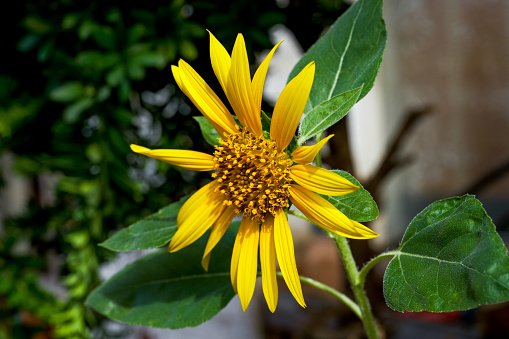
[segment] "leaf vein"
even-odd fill
[[[338,69],[334,78],[333,84],[329,93],[328,98],[329,99],[331,98],[334,90],[335,90],[337,82],[338,82],[340,73],[341,73],[344,58],[349,48],[356,25],[359,15],[362,10],[363,3],[361,3],[358,11],[350,30],[348,39],[343,52],[340,58]],[[333,50],[336,52],[333,44],[331,44]]]
[[[142,287],[153,285],[171,283],[184,281],[188,280],[199,279],[205,279],[217,277],[229,277],[230,273],[228,272],[220,272],[216,273],[212,273],[184,276],[172,278],[162,279],[144,282],[142,283],[124,287],[122,288],[118,288],[118,290],[122,290],[135,289]]]
[[[453,212],[447,217],[443,219],[438,220],[432,223],[426,225],[426,227],[425,227],[411,235],[411,237],[402,242],[399,249],[403,249],[404,245],[414,237],[416,236],[423,231],[428,229],[438,224],[439,223],[444,222],[449,219],[456,215],[456,214],[460,208],[462,206],[466,203],[470,201],[469,200],[465,200],[459,205],[457,207],[454,212]]]
[[[504,282],[502,282],[497,279],[495,279],[489,275],[482,272],[472,267],[467,266],[461,262],[450,261],[433,257],[425,256],[407,252],[401,252],[397,254],[399,256],[403,255],[421,258],[423,259],[432,260],[438,261],[439,263],[444,262],[442,263],[455,264],[460,265],[464,267],[468,270],[475,272],[499,284],[503,286],[504,288],[509,289],[509,285],[508,287]]]

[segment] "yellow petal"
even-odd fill
[[[231,59],[229,54],[224,47],[215,37],[211,32],[207,30],[209,32],[210,40],[210,55],[212,67],[217,78],[225,93],[227,92],[227,88],[228,76],[230,70],[231,64]]]
[[[237,288],[242,307],[244,311],[247,309],[254,292],[257,273],[258,250],[259,238],[259,222],[247,217],[242,219],[239,231],[242,238],[238,262],[237,279]]]
[[[313,163],[314,159],[323,146],[327,143],[328,140],[334,136],[334,134],[331,134],[314,145],[310,146],[302,146],[298,148],[291,154],[292,160],[298,163],[304,164],[309,163]]]
[[[359,239],[368,239],[376,237],[380,235],[361,224],[348,218],[328,201],[316,194],[300,186],[292,184],[290,188],[290,199],[295,206],[312,222],[325,229],[336,234],[350,238]]]
[[[209,252],[208,254],[203,256],[202,259],[201,264],[204,270],[207,271],[208,271],[209,263],[210,263],[211,253]]]
[[[271,139],[276,141],[278,149],[282,151],[287,147],[295,133],[301,117],[311,89],[314,77],[315,67],[314,62],[311,62],[295,77],[288,83],[281,93],[276,103],[273,114],[270,131]]]
[[[275,248],[280,268],[284,279],[290,291],[299,304],[303,307],[306,307],[298,274],[295,259],[293,241],[287,218],[284,212],[281,209],[280,212],[276,214],[274,221],[274,232]]]
[[[240,231],[240,228],[237,234],[233,249],[231,261],[230,274],[231,278],[232,286],[236,294],[237,292],[237,278],[238,266],[243,237],[243,235]]]
[[[274,312],[276,308],[278,300],[278,291],[276,275],[276,257],[274,237],[274,218],[270,215],[262,225],[260,233],[260,256],[263,292],[268,306],[271,312]]]
[[[182,86],[185,87],[185,93],[193,103],[214,127],[222,137],[225,132],[229,134],[237,133],[236,124],[231,114],[214,92],[192,67],[184,61],[180,59],[179,64],[179,73]]]
[[[237,37],[232,53],[230,70],[228,80],[226,93],[229,101],[241,123],[243,126],[258,136],[262,136],[262,129],[260,117],[261,112],[259,108],[257,110],[254,102],[249,65],[244,39],[241,33]]]
[[[311,165],[296,165],[291,167],[290,168],[290,175],[293,180],[301,186],[316,193],[331,196],[338,196],[347,194],[355,191],[360,188],[338,174],[322,168]]]
[[[220,193],[215,193],[215,188],[219,186],[215,180],[200,189],[191,196],[184,204],[181,208],[177,217],[177,222],[178,228],[169,245],[169,252],[175,252],[192,243],[202,236],[206,231],[218,218],[223,208],[222,203],[224,199]]]
[[[185,95],[189,97],[189,94],[182,82],[180,69],[176,66],[175,65],[171,65],[171,70],[175,80],[177,84],[181,90]]]
[[[195,151],[186,150],[164,149],[158,149],[152,150],[138,145],[130,144],[131,151],[141,154],[187,169],[195,171],[209,171],[214,170],[214,156],[208,154]]]
[[[253,78],[252,82],[253,98],[256,109],[261,110],[261,104],[264,85],[268,68],[272,57],[274,53],[278,47],[282,42],[282,41],[276,44],[258,68]]]
[[[226,207],[223,211],[218,219],[214,224],[211,231],[204,253],[202,261],[202,266],[207,272],[209,263],[211,251],[220,240],[223,236],[231,223],[235,213],[235,209],[230,207]]]

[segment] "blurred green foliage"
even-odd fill
[[[14,158],[13,171],[31,184],[31,196],[24,215],[6,218],[0,228],[0,338],[76,338],[113,336],[102,327],[102,317],[83,306],[84,299],[99,282],[99,265],[112,257],[113,253],[96,246],[114,232],[191,192],[209,178],[208,174],[185,171],[132,153],[128,144],[135,143],[154,148],[176,148],[210,151],[211,147],[203,140],[197,123],[191,117],[198,114],[174,85],[169,66],[180,58],[193,61],[199,54],[208,55],[208,39],[205,28],[209,28],[230,51],[237,32],[243,32],[252,59],[254,52],[273,47],[267,31],[275,25],[286,22],[298,37],[301,32],[313,42],[327,24],[327,18],[336,18],[345,5],[339,0],[309,2],[293,1],[220,1],[176,0],[140,2],[41,0],[11,2],[0,23],[4,35],[0,43],[2,54],[0,69],[0,163]],[[207,79],[213,79],[210,64],[192,64]],[[0,184],[9,185],[10,176],[4,176]],[[210,84],[219,91],[219,84]]]

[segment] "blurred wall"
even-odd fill
[[[412,164],[392,174],[386,182],[386,193],[382,203],[388,213],[389,236],[394,240],[398,240],[413,216],[434,200],[461,194],[469,187],[492,170],[509,161],[509,0],[387,0],[384,8],[389,36],[387,49],[379,80],[373,95],[382,95],[381,105],[382,125],[387,143],[410,109],[431,106],[431,115],[426,117],[415,127],[402,151],[414,158]],[[509,177],[506,173],[501,179],[480,189],[478,196],[497,226],[504,229],[509,208]]]

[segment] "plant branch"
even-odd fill
[[[390,172],[396,168],[400,168],[409,163],[410,158],[398,159],[397,154],[399,150],[400,150],[404,140],[416,123],[431,113],[432,109],[431,107],[425,107],[413,110],[407,114],[406,119],[399,129],[379,167],[377,171],[369,181],[362,186],[371,193],[376,195],[379,186],[383,179],[387,177]]]
[[[298,275],[301,282],[314,287],[318,289],[328,293],[332,295],[338,299],[342,302],[358,317],[362,320],[362,315],[359,306],[351,299],[344,294],[340,292],[329,286],[319,282],[313,279]],[[280,272],[276,272],[277,277],[282,278],[282,273]]]
[[[361,269],[358,276],[359,284],[364,284],[367,275],[372,268],[379,262],[385,259],[395,257],[399,252],[397,249],[396,251],[392,251],[383,253],[372,259]]]
[[[359,278],[359,273],[349,245],[347,239],[342,236],[336,235],[328,232],[330,237],[334,239],[341,256],[345,270],[356,300],[360,308],[362,316],[362,321],[366,334],[369,339],[375,339],[380,338],[375,324],[368,298],[364,289],[364,285]]]
[[[312,223],[305,215],[300,212],[292,210],[288,210],[287,214],[293,215],[309,222]]]

